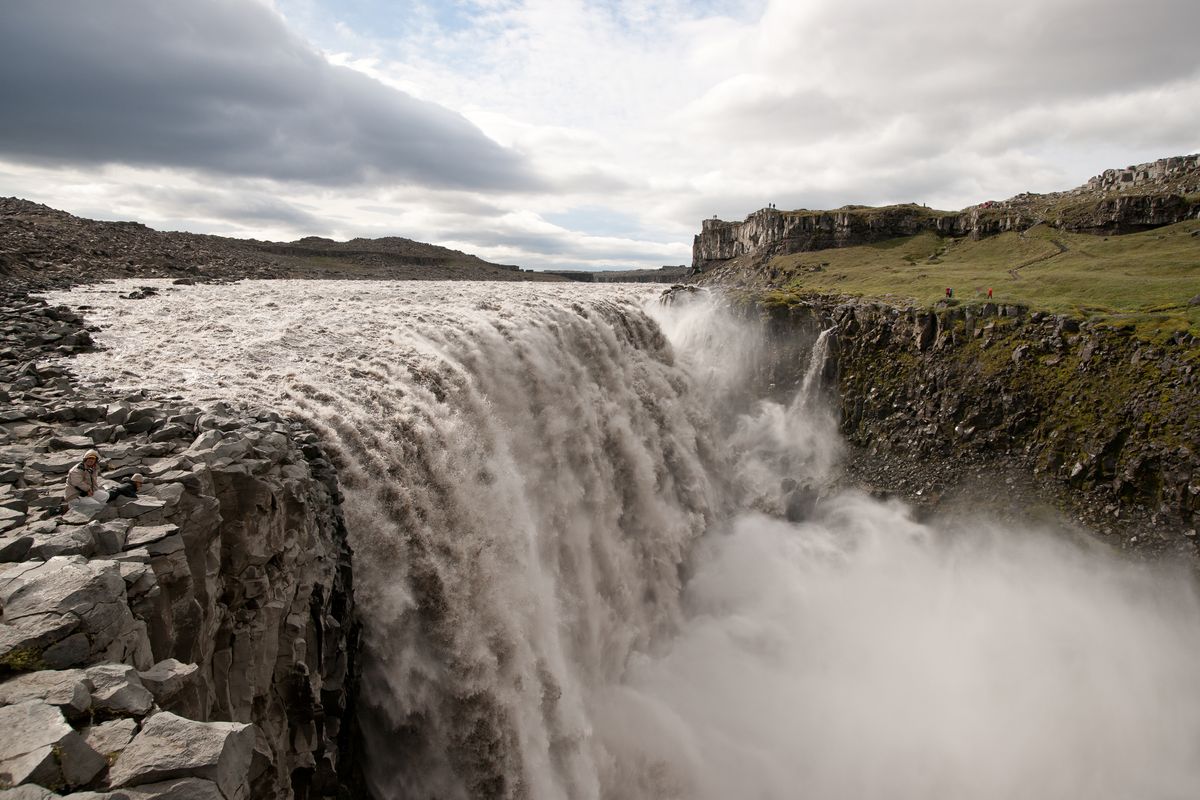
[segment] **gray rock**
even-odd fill
[[[91,437],[80,435],[66,435],[68,436],[51,437],[47,444],[51,450],[86,450],[92,447],[94,443]]]
[[[84,739],[92,749],[110,761],[126,748],[136,734],[138,726],[135,720],[127,718],[121,718],[84,728],[81,733]]]
[[[129,529],[125,544],[125,549],[132,549],[138,547],[143,547],[159,541],[179,532],[179,526],[171,524],[150,526],[134,526]]]
[[[125,549],[129,530],[131,523],[127,520],[116,519],[102,523],[98,522],[89,524],[84,528],[92,535],[98,553],[104,555],[115,555]]]
[[[150,442],[165,442],[192,436],[192,429],[178,424],[168,424],[150,436]]]
[[[69,638],[82,622],[74,615],[43,614],[23,618],[18,624],[0,624],[0,664],[14,671],[45,669],[52,666],[46,661],[45,652],[57,643]]]
[[[118,511],[120,517],[128,519],[132,518],[136,518],[151,512],[163,509],[165,505],[161,500],[142,495],[124,503],[119,506]]]
[[[0,602],[4,610],[2,621],[20,630],[34,620],[49,633],[55,617],[63,623],[73,623],[69,629],[57,630],[55,635],[40,642],[48,659],[51,654],[48,646],[63,639],[77,627],[87,640],[86,660],[105,659],[113,660],[138,659],[148,661],[149,642],[145,635],[144,625],[135,621],[127,605],[124,582],[117,562],[100,560],[88,561],[80,556],[56,556],[43,564],[0,579]],[[73,666],[81,661],[61,660],[76,656],[77,649],[70,649],[68,653],[57,653],[54,666]],[[35,646],[39,644],[26,638],[25,646]],[[6,638],[0,629],[0,642]]]
[[[191,454],[197,452],[210,450],[220,442],[224,437],[221,431],[213,429],[206,432],[196,437],[185,453]]]
[[[0,800],[57,800],[61,796],[47,789],[33,784],[24,784],[10,789],[0,789]]]
[[[165,705],[182,690],[199,680],[199,667],[195,664],[184,664],[170,657],[160,662],[149,670],[139,673],[143,683],[151,692],[160,705]]]
[[[40,455],[27,463],[27,467],[42,473],[50,475],[58,475],[67,473],[82,457],[82,453],[67,453],[65,454],[50,454]]]
[[[34,542],[33,536],[22,534],[18,531],[17,534],[0,538],[0,563],[24,562]]]
[[[131,409],[128,403],[115,403],[108,406],[105,418],[106,423],[113,426],[122,425],[129,419]]]
[[[0,708],[0,728],[6,735],[0,738],[0,773],[12,784],[33,783],[55,786],[61,785],[80,786],[94,778],[106,765],[105,760],[89,747],[80,735],[67,723],[59,709],[39,701],[33,700]]]
[[[96,709],[138,716],[146,715],[154,705],[154,698],[150,691],[145,688],[136,670],[132,667],[125,664],[104,664],[87,668],[86,675],[93,685],[92,696],[92,704]]]
[[[36,558],[48,560],[56,556],[71,556],[76,555],[90,557],[97,553],[96,541],[91,532],[81,527],[71,526],[61,526],[52,533],[35,536],[29,554]]]
[[[253,725],[228,722],[203,723],[185,719],[168,712],[161,712],[147,719],[142,730],[110,769],[109,784],[115,788],[155,783],[174,778],[193,777],[213,781],[225,800],[242,800],[249,796],[248,775],[254,749],[256,733]]]
[[[97,797],[105,800],[225,800],[216,784],[210,781],[196,778],[185,778],[163,782],[120,789]]]
[[[0,705],[11,705],[31,700],[38,700],[58,708],[69,717],[79,716],[91,708],[90,686],[83,670],[47,670],[30,673],[11,678],[0,685]]]
[[[134,421],[130,421],[123,424],[125,431],[130,434],[135,434],[148,432],[155,426],[156,422],[152,417],[144,417]]]

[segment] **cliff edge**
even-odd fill
[[[0,788],[23,786],[21,796],[99,798],[311,798],[344,796],[353,781],[353,704],[357,646],[349,552],[334,472],[312,433],[272,412],[218,406],[203,409],[175,399],[111,395],[102,388],[78,386],[67,371],[44,360],[91,347],[90,335],[76,314],[15,293],[0,297],[5,325],[0,346],[0,457],[0,723],[8,730],[0,749]],[[103,476],[114,481],[139,473],[147,478],[136,497],[122,497],[89,516],[62,505],[64,475],[92,447],[101,451]]]

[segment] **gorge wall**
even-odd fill
[[[204,408],[143,393],[117,396],[100,386],[80,386],[65,369],[45,359],[91,348],[91,338],[77,314],[16,294],[5,295],[0,377],[0,525],[0,722],[7,731],[0,749],[0,788],[23,785],[21,797],[57,797],[50,789],[89,798],[274,798],[339,796],[339,784],[353,786],[353,706],[357,650],[350,559],[335,473],[313,434],[273,412],[217,405]],[[91,447],[101,450],[105,477],[115,481],[141,472],[147,480],[136,498],[121,498],[89,516],[62,506],[64,475]]]
[[[1200,370],[1194,338],[1184,334],[1164,345],[1151,345],[1122,330],[1009,306],[898,308],[879,302],[814,298],[797,305],[763,309],[774,338],[784,342],[834,327],[827,379],[836,392],[843,434],[857,449],[850,471],[867,484],[899,493],[922,508],[966,489],[982,494],[982,502],[1006,502],[1015,480],[1041,497],[1042,501],[1081,521],[1116,546],[1149,554],[1178,553],[1195,557],[1200,510],[1200,456],[1194,436],[1200,428]],[[781,386],[797,380],[782,359],[767,378]]]

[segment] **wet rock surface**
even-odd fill
[[[913,503],[919,512],[956,508],[965,514],[984,509],[1015,519],[1072,517],[1115,547],[1148,556],[1175,555],[1196,559],[1200,522],[1200,366],[1196,341],[1184,332],[1164,344],[1151,345],[1122,330],[1010,306],[940,306],[934,309],[897,308],[883,303],[828,298],[772,312],[779,330],[836,328],[826,379],[840,409],[842,430],[853,447],[848,462],[849,479],[876,493],[894,493]]]
[[[335,474],[312,432],[273,413],[222,406],[203,408],[139,393],[122,396],[76,385],[62,357],[92,346],[81,318],[18,292],[0,292],[0,584],[0,797],[147,798],[269,798],[338,796],[354,741],[348,714],[354,691],[356,641],[349,556]],[[85,511],[63,505],[65,473],[92,447],[101,451],[102,482],[110,486],[139,472],[147,478],[140,492]],[[289,701],[299,692],[310,701],[299,706]]]

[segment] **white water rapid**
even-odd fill
[[[918,524],[904,507],[831,488],[840,448],[834,417],[819,399],[823,335],[788,402],[755,401],[750,369],[762,334],[704,295],[661,306],[645,287],[519,284],[279,282],[173,287],[140,302],[118,299],[131,285],[86,287],[50,298],[86,309],[106,350],[71,361],[82,378],[190,397],[271,406],[303,417],[328,441],[343,482],[366,651],[360,714],[368,744],[368,777],[378,800],[496,798],[923,800],[1190,798],[1200,795],[1200,604],[1187,574],[1130,563],[1050,532],[1003,529],[981,517],[967,528]],[[783,521],[783,481],[823,497],[798,523]]]

